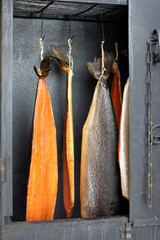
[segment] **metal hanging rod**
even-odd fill
[[[37,13],[41,13],[42,12],[55,2],[56,1],[53,1],[49,2],[46,6],[39,10],[35,12],[32,12],[32,14]]]
[[[107,12],[103,13],[103,17],[104,16],[113,12],[117,10],[118,8],[117,6],[116,8],[109,11],[105,11]],[[119,9],[120,9],[120,8],[119,7]]]
[[[93,4],[92,6],[76,14],[71,15],[74,16],[78,16],[89,11],[95,7],[96,5],[97,7],[97,4]],[[30,14],[41,13],[42,12],[55,2],[56,1],[51,1],[51,2],[46,5],[46,6],[39,10],[35,12],[33,12]]]
[[[111,13],[116,11],[117,9],[120,10],[122,8],[118,7],[115,7],[114,9],[106,11],[107,12],[102,13],[103,17],[104,16]],[[97,17],[101,14],[95,14],[97,15],[92,15],[92,17]],[[116,13],[116,15],[122,14],[120,13]]]
[[[92,22],[101,23],[101,21],[98,15],[97,17],[93,16],[95,17],[91,19],[91,18],[84,17],[82,18],[83,17],[79,18],[72,18],[72,22],[85,22],[83,21],[88,22]],[[65,21],[69,21],[69,16],[67,15],[66,17],[66,15],[62,17],[54,17],[50,15],[50,16],[45,17],[45,14],[43,19],[52,20]],[[14,18],[30,19],[42,19],[41,16],[37,16],[25,15],[21,16],[23,15],[15,15]],[[102,21],[105,23],[111,23],[116,22],[116,24],[120,24],[123,22],[118,20],[117,22],[115,19],[115,21],[107,19]]]
[[[73,16],[78,16],[84,13],[88,12],[96,6],[98,5],[96,4],[93,5],[85,10],[82,11],[76,14],[72,15]]]

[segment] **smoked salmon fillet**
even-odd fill
[[[124,89],[123,98],[122,109],[120,125],[119,139],[118,154],[120,170],[121,180],[122,195],[127,199],[129,200],[129,79],[128,79]]]
[[[47,69],[43,73],[39,78],[37,94],[35,107],[34,120],[33,133],[32,150],[30,170],[29,177],[27,198],[27,202],[26,221],[32,221],[51,220],[53,219],[56,202],[57,195],[58,177],[57,152],[56,127],[55,126],[54,119],[50,97],[44,76],[46,76]]]
[[[88,62],[88,68],[91,73],[98,81],[94,93],[90,109],[85,123],[83,127],[82,139],[81,158],[80,183],[81,214],[82,218],[90,218],[115,215],[119,212],[121,195],[120,186],[120,173],[119,173],[117,148],[118,142],[116,121],[109,90],[107,83],[107,79],[111,70],[113,64],[114,58],[111,53],[105,53],[104,63],[106,72],[104,76],[101,76],[101,59],[96,59],[92,62]]]
[[[122,106],[122,94],[121,90],[120,73],[118,68],[118,64],[116,63],[114,63],[112,69],[112,71],[114,74],[112,82],[111,93],[111,97],[115,113],[116,119],[118,129],[119,131],[120,125],[121,108]]]
[[[74,141],[73,120],[72,99],[72,79],[73,73],[71,69],[70,69],[66,60],[64,56],[58,48],[53,48],[53,55],[58,61],[61,67],[67,74],[66,88],[65,109],[64,125],[63,136],[63,200],[67,218],[70,218],[72,215],[72,211],[74,206],[75,192],[74,194],[75,189],[74,182]]]

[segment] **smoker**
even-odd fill
[[[160,19],[159,14],[160,4],[159,0],[150,1],[146,0],[64,0],[53,1],[9,0],[1,0],[0,7],[0,63],[1,69],[0,73],[1,83],[0,92],[1,96],[0,135],[1,142],[0,147],[1,156],[0,160],[1,204],[1,240],[38,239],[36,240],[84,239],[137,240],[141,239],[150,240],[160,240],[160,190],[159,186],[160,178],[160,169],[159,164],[160,148],[159,144],[160,102],[159,92],[160,86],[160,30]],[[80,214],[80,197],[79,189],[81,144],[82,136],[82,128],[87,116],[96,83],[88,71],[86,63],[100,54],[100,44],[103,36],[101,16],[103,16],[103,25],[105,41],[105,50],[115,53],[115,42],[118,42],[119,64],[123,88],[128,77],[130,78],[129,119],[130,130],[129,134],[130,156],[130,196],[129,207],[125,204],[118,216],[93,219],[81,219]],[[44,54],[49,55],[53,45],[58,46],[67,54],[67,39],[72,36],[72,54],[74,61],[73,92],[73,104],[75,148],[75,205],[72,219],[65,219],[65,213],[63,205],[62,174],[62,145],[65,87],[65,73],[61,72],[56,62],[52,62],[52,72],[46,80],[50,92],[57,130],[59,177],[57,201],[54,220],[39,222],[25,222],[27,185],[28,179],[28,169],[30,156],[32,124],[35,99],[38,80],[33,69],[33,65],[39,66],[40,62],[40,55],[39,38],[45,34],[44,45]],[[129,53],[127,57],[123,54],[124,50]]]

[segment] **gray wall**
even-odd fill
[[[38,79],[33,69],[33,64],[39,68],[40,60],[39,38],[41,33],[41,20],[25,19],[14,19],[13,66],[13,206],[13,220],[25,220],[26,195],[28,174],[31,147],[32,131],[32,124]],[[73,35],[72,48],[72,54],[74,61],[73,92],[74,135],[75,139],[75,204],[73,217],[80,217],[79,183],[80,171],[81,135],[83,125],[87,116],[96,82],[88,71],[86,63],[93,60],[94,56],[100,56],[100,43],[102,39],[101,24],[94,22],[80,22],[72,21],[71,35]],[[58,153],[59,175],[58,198],[55,213],[55,218],[65,218],[65,213],[63,205],[62,187],[62,147],[63,129],[64,111],[66,74],[60,68],[56,62],[52,62],[53,69],[46,81],[51,97],[57,132]],[[45,36],[44,45],[44,55],[50,55],[52,46],[57,45],[65,55],[68,50],[67,39],[68,41],[69,22],[65,21],[48,20],[44,20],[44,32]],[[114,52],[114,42],[118,41],[120,52],[127,48],[128,35],[127,34],[127,24],[120,24],[104,23],[105,33],[105,50]],[[122,87],[128,76],[128,59],[119,53],[119,60],[120,70],[122,77]]]

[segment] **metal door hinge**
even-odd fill
[[[134,240],[134,230],[132,226],[132,224],[128,223],[127,223],[124,228],[120,228],[120,234],[121,240]]]
[[[5,182],[6,178],[6,170],[5,157],[2,161],[2,159],[0,159],[0,181],[1,183]]]

